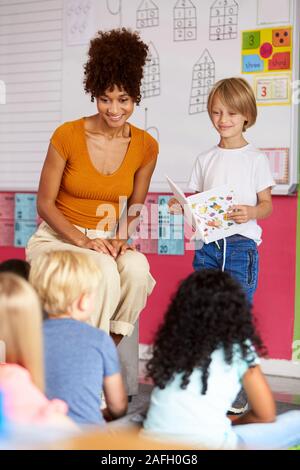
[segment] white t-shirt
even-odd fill
[[[189,183],[190,189],[200,192],[209,190],[222,185],[227,184],[234,190],[238,204],[245,205],[256,206],[257,202],[257,193],[267,188],[275,185],[267,156],[250,144],[241,148],[233,149],[225,149],[216,145],[211,149],[200,154],[197,159],[194,165]],[[240,225],[240,234],[244,236],[252,239],[258,244],[260,244],[262,230],[255,220],[251,220],[246,223]]]
[[[150,404],[146,419],[143,425],[143,435],[156,439],[189,444],[199,448],[204,447],[216,449],[235,449],[238,444],[238,439],[226,414],[241,388],[242,378],[250,366],[258,365],[260,361],[253,347],[247,358],[249,363],[241,357],[240,348],[237,344],[234,350],[232,365],[226,364],[223,349],[218,349],[212,353],[207,385],[207,391],[205,395],[201,395],[202,387],[202,369],[194,369],[190,377],[190,382],[185,390],[181,388],[182,374],[178,374],[162,389],[155,387],[151,395]]]

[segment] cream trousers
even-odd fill
[[[130,336],[133,331],[135,323],[141,311],[145,307],[148,295],[150,295],[156,283],[149,271],[149,265],[145,256],[138,252],[129,250],[122,255],[115,259],[109,255],[73,245],[61,238],[46,222],[42,222],[38,229],[28,242],[26,250],[26,259],[30,262],[42,253],[54,250],[71,250],[77,252],[86,253],[92,257],[99,267],[103,275],[100,288],[95,301],[95,310],[92,314],[91,321],[94,326],[109,332]],[[109,232],[102,232],[75,226],[90,238],[110,238],[113,234]]]

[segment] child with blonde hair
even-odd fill
[[[80,424],[89,424],[104,425],[104,420],[100,410],[102,388],[106,400],[108,414],[113,418],[118,418],[127,412],[127,397],[120,372],[120,367],[116,348],[111,337],[101,330],[95,328],[88,324],[94,305],[94,299],[101,280],[101,274],[97,265],[89,255],[70,251],[52,251],[42,254],[32,261],[30,275],[30,281],[35,288],[40,298],[42,306],[48,317],[44,323],[45,360],[46,368],[46,391],[49,398],[57,396],[66,401],[69,406],[69,416]]]
[[[0,389],[4,396],[5,413],[12,424],[21,425],[35,424],[40,425],[49,425],[75,429],[76,427],[67,416],[67,406],[65,402],[53,399],[49,401],[44,394],[44,375],[43,356],[42,323],[41,309],[38,298],[33,288],[19,276],[9,273],[0,273],[0,339],[5,346],[5,362],[0,362]]]
[[[245,131],[256,123],[257,109],[255,97],[252,88],[245,79],[237,77],[223,79],[217,82],[212,89],[209,95],[207,106],[208,113],[213,125],[219,136],[219,143],[199,155],[194,165],[188,186],[196,192],[203,192],[225,184],[234,190],[238,204],[232,207],[232,211],[227,214],[227,218],[239,224],[239,229],[238,233],[218,241],[205,244],[199,249],[195,250],[193,266],[196,271],[207,269],[219,269],[227,272],[238,281],[246,293],[248,301],[252,303],[254,294],[257,288],[259,263],[257,246],[261,243],[262,230],[256,221],[268,217],[272,211],[271,189],[275,183],[272,176],[267,156],[261,151],[248,143],[244,136]],[[242,393],[240,397],[233,405],[231,409],[232,413],[239,413],[245,411],[248,403]],[[173,198],[169,204],[175,203]]]

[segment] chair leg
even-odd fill
[[[132,335],[129,337],[124,337],[118,346],[118,350],[122,369],[122,374],[126,388],[128,396],[133,396],[138,394],[138,372],[139,360],[138,355],[139,351],[138,347],[139,343],[139,326],[137,321]]]

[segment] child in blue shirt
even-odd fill
[[[101,404],[101,394],[103,390],[107,406],[106,417],[117,418],[123,416],[127,409],[127,397],[121,376],[118,355],[114,342],[104,331],[94,328],[87,323],[94,307],[94,300],[101,277],[99,270],[92,258],[85,254],[68,251],[52,251],[41,255],[32,262],[30,274],[30,280],[39,295],[44,310],[48,317],[44,322],[44,349],[45,359],[46,393],[48,398],[55,397],[60,398],[68,404],[70,417],[79,424],[104,425],[104,419],[100,410]]]
[[[147,366],[148,374],[155,386],[151,396],[150,405],[142,433],[155,438],[183,443],[198,448],[206,447],[217,449],[276,449],[287,448],[300,443],[300,411],[290,411],[276,417],[274,399],[260,368],[256,351],[263,353],[264,347],[253,325],[250,305],[239,283],[228,274],[219,270],[203,270],[192,274],[182,282],[170,305],[154,342],[153,355]],[[243,384],[252,409],[232,423],[227,415],[227,411]]]

